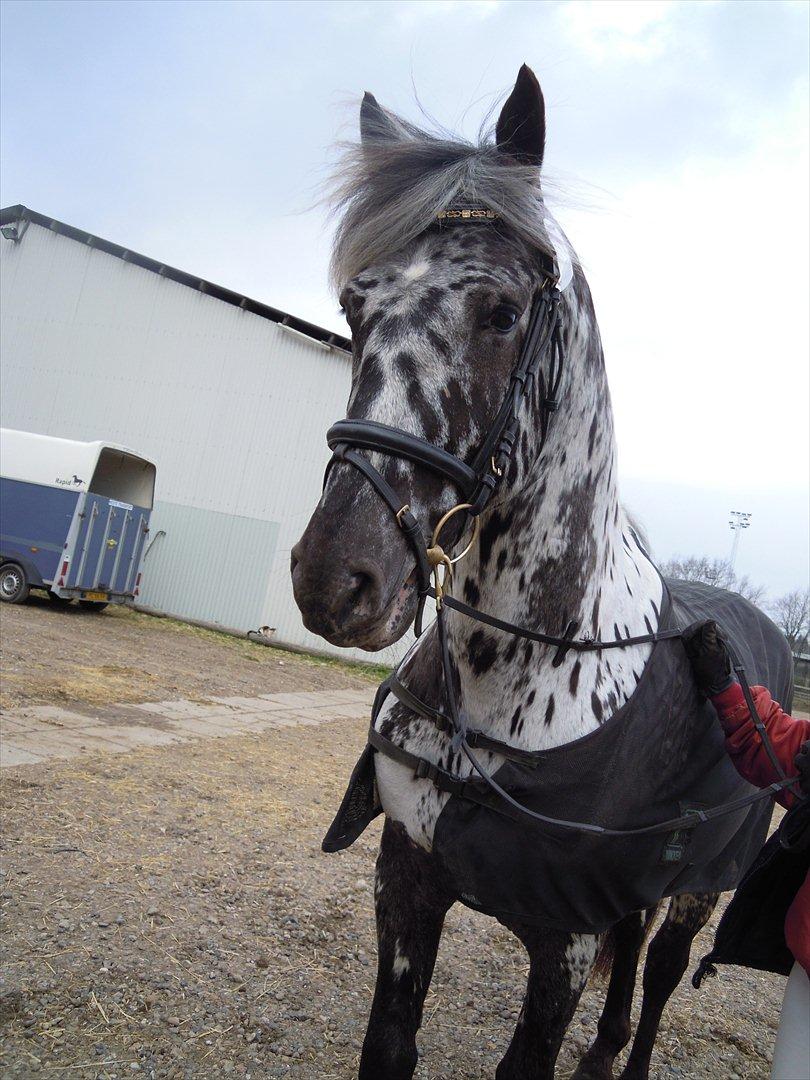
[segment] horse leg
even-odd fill
[[[631,1031],[630,1016],[635,986],[639,955],[647,929],[654,914],[654,909],[647,912],[637,912],[628,916],[611,929],[610,933],[613,956],[610,979],[603,1010],[598,1025],[597,1037],[578,1065],[572,1080],[608,1080],[612,1077],[614,1060],[630,1040]]]
[[[530,963],[527,989],[512,1041],[496,1072],[496,1080],[553,1080],[555,1064],[565,1032],[570,1022],[598,952],[600,937],[509,925],[527,949]]]
[[[676,896],[672,898],[665,920],[650,944],[644,968],[642,1012],[628,1062],[621,1075],[621,1080],[647,1080],[652,1052],[663,1010],[669,998],[679,983],[689,963],[691,943],[696,935],[709,919],[717,903],[718,894]]]
[[[376,987],[359,1067],[359,1080],[410,1080],[417,1064],[416,1033],[421,1023],[423,1006],[432,975],[445,915],[454,899],[439,888],[429,856],[413,843],[400,825],[386,821],[376,868],[375,893],[378,942],[378,967]]]

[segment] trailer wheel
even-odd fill
[[[81,608],[88,611],[99,612],[103,611],[108,606],[107,602],[98,602],[80,599],[78,602]]]
[[[17,563],[10,562],[3,565],[0,569],[0,601],[10,603],[22,603],[29,597],[30,585],[25,570]]]

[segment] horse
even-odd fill
[[[558,638],[517,636],[490,622],[458,617],[430,625],[408,652],[398,693],[377,696],[371,738],[394,750],[361,758],[346,799],[385,813],[375,881],[378,958],[377,981],[359,1067],[360,1080],[408,1080],[418,1064],[416,1038],[447,910],[458,901],[494,914],[521,941],[529,956],[528,983],[513,1038],[497,1070],[497,1080],[549,1079],[584,986],[598,962],[611,972],[597,1037],[577,1067],[576,1080],[608,1078],[631,1036],[630,1015],[640,953],[661,898],[671,895],[667,912],[649,945],[644,969],[642,1010],[623,1080],[646,1079],[662,1011],[688,965],[690,946],[731,879],[692,892],[659,890],[638,910],[623,910],[610,926],[548,922],[502,912],[460,888],[438,843],[437,825],[454,797],[434,782],[439,773],[461,787],[477,771],[490,778],[506,761],[503,747],[523,755],[552,754],[606,735],[645,679],[667,604],[667,588],[648,556],[644,539],[619,500],[613,417],[596,314],[582,265],[545,205],[542,178],[546,125],[544,99],[536,76],[523,64],[491,134],[472,144],[444,132],[427,132],[384,108],[367,92],[360,110],[360,143],[346,148],[336,175],[334,205],[340,213],[330,273],[353,335],[352,378],[346,425],[329,440],[336,452],[327,474],[323,494],[290,559],[294,594],[306,628],[337,646],[379,651],[399,640],[417,619],[428,594],[423,549],[429,548],[436,601],[496,614],[511,625],[557,628]],[[480,530],[469,543],[456,481],[480,456],[516,370],[519,375],[507,451],[480,466],[491,484],[475,521]],[[548,295],[549,275],[559,289],[544,355],[565,354],[564,371],[521,367],[540,295]],[[520,851],[552,849],[542,834],[521,834]],[[611,651],[588,647],[607,635],[628,644]],[[466,730],[475,719],[480,756],[471,755]],[[463,545],[469,548],[463,562],[449,563]],[[420,710],[413,691],[436,707]],[[452,712],[456,726],[436,722]]]

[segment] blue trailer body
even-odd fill
[[[64,587],[68,589],[97,590],[131,596],[144,547],[150,513],[149,509],[87,492],[81,507],[77,529]]]
[[[80,493],[2,477],[0,481],[0,550],[3,560],[18,560],[30,575],[32,584],[41,585],[55,581],[70,529],[81,497]],[[35,577],[31,572],[32,567],[35,571]]]
[[[103,602],[123,603],[137,596],[148,533],[154,486],[154,465],[123,448],[101,443],[77,443],[24,433],[3,431],[3,473],[17,473],[0,477],[0,565],[16,561],[24,570],[33,587],[46,587],[57,596]]]

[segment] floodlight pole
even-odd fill
[[[734,535],[733,538],[729,563],[731,571],[734,571],[739,544],[741,532],[750,527],[750,519],[753,514],[746,512],[730,511],[730,515],[729,526]]]

